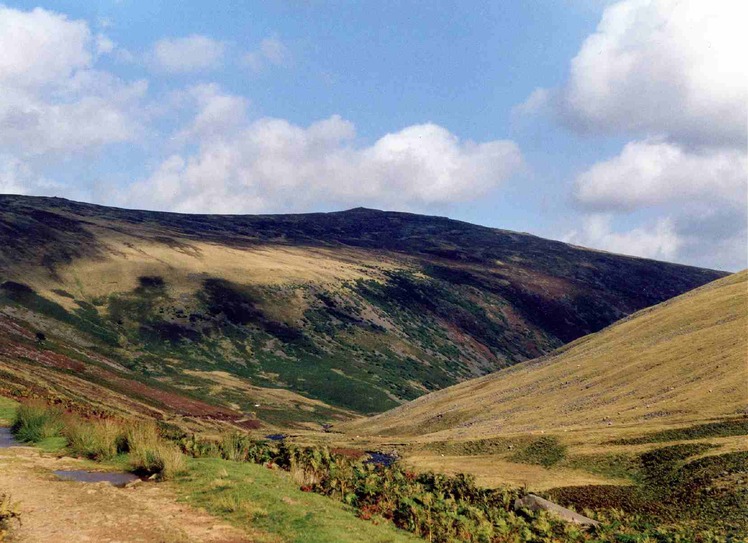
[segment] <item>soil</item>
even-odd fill
[[[178,502],[175,494],[168,483],[144,483],[126,488],[117,488],[107,483],[86,483],[60,480],[53,474],[53,470],[90,468],[90,464],[79,460],[40,454],[37,448],[16,447],[0,451],[0,492],[10,494],[13,501],[19,504],[22,524],[15,527],[11,537],[12,543],[251,543],[246,535],[238,529],[205,513]]]

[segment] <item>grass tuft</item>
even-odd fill
[[[76,455],[95,460],[108,460],[127,450],[128,446],[126,432],[126,428],[123,423],[109,419],[105,419],[88,421],[71,417],[66,419],[63,434],[67,441],[70,452]]]
[[[163,480],[171,479],[185,470],[184,456],[176,446],[163,440],[160,436],[156,424],[149,422],[139,422],[131,425],[127,431],[127,444],[130,455],[131,469],[136,472],[154,475]]]
[[[22,442],[37,443],[46,439],[60,436],[64,426],[63,419],[63,412],[58,408],[49,406],[40,402],[34,401],[22,404],[18,408],[11,429],[17,440]]]

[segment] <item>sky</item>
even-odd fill
[[[735,271],[747,267],[748,127],[747,3],[737,0],[535,0],[526,2],[281,0],[271,1],[90,1],[0,2],[0,193],[47,195],[128,208],[207,213],[278,213],[340,210],[359,206],[440,215],[614,252]]]

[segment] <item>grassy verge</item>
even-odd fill
[[[156,424],[150,421],[119,421],[115,419],[88,419],[75,414],[67,413],[56,407],[34,402],[20,404],[16,410],[11,429],[18,441],[35,444],[47,452],[64,450],[72,455],[98,461],[109,461],[118,458],[121,464],[123,454],[127,462],[127,469],[136,473],[155,476],[160,479],[171,479],[184,469],[184,456],[175,444],[161,436]]]
[[[0,396],[0,427],[5,426],[10,426],[15,416],[16,409],[18,408],[18,403],[11,399]]]
[[[326,543],[330,542],[351,543],[395,543],[420,540],[415,537],[388,524],[377,525],[356,517],[352,509],[323,496],[299,490],[299,486],[288,473],[253,464],[206,458],[189,460],[186,474],[175,479],[177,486],[187,502],[229,520],[245,529],[258,529],[278,537],[283,541],[298,543]],[[260,536],[257,541],[277,541],[278,539],[264,539]]]
[[[14,435],[19,441],[31,443],[37,443],[50,438],[61,436],[64,427],[62,410],[41,403],[29,402],[19,406],[16,412],[11,428]]]

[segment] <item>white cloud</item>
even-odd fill
[[[719,205],[738,206],[742,208],[745,204],[748,185],[748,156],[742,151],[712,149],[689,152],[674,144],[650,140],[629,142],[618,156],[596,164],[576,178],[575,195],[578,201],[593,208],[627,210],[648,206],[694,201],[702,203],[706,201]]]
[[[155,43],[151,56],[153,65],[159,70],[170,73],[185,73],[208,70],[218,68],[223,61],[225,46],[222,42],[200,35],[192,35],[180,38],[162,39]]]
[[[231,137],[239,127],[245,123],[248,100],[242,97],[223,93],[217,84],[200,84],[188,88],[180,97],[195,103],[197,107],[197,112],[192,122],[175,136],[176,144],[183,144],[189,141],[199,141],[204,138],[211,139],[223,137]]]
[[[581,229],[572,231],[562,238],[565,242],[587,247],[591,247],[616,253],[648,258],[670,260],[674,259],[683,245],[683,241],[676,231],[673,221],[669,218],[662,218],[649,228],[637,228],[622,232],[614,232],[612,225],[612,216],[605,214],[595,214],[586,218]]]
[[[561,93],[562,114],[578,129],[650,135],[666,135],[672,140],[695,145],[729,145],[743,148],[746,144],[746,120],[748,113],[748,72],[745,68],[744,54],[748,47],[748,34],[744,28],[748,15],[748,3],[732,0],[625,0],[607,7],[595,33],[588,37],[571,63],[569,81]]]
[[[69,158],[72,153],[87,152],[109,144],[132,140],[142,131],[139,104],[147,89],[145,81],[126,83],[109,73],[96,70],[94,64],[99,56],[112,51],[115,45],[104,35],[93,36],[86,22],[71,20],[64,15],[38,8],[29,12],[0,6],[0,125],[0,190],[14,192],[43,192],[51,188],[60,189],[59,185],[53,185],[39,173],[43,168]]]
[[[151,205],[163,209],[193,212],[265,212],[273,210],[309,210],[321,205],[377,205],[400,208],[414,206],[419,208],[475,199],[498,185],[521,167],[522,159],[518,146],[512,141],[473,142],[461,140],[442,127],[432,124],[415,125],[384,136],[369,147],[357,147],[354,124],[335,115],[304,128],[280,119],[264,118],[225,130],[216,130],[244,110],[242,104],[216,92],[215,86],[192,89],[203,105],[192,124],[180,134],[200,135],[199,151],[191,156],[176,154],[167,159],[149,178],[134,185],[124,203],[136,203],[147,195]]]
[[[568,236],[577,242],[604,249],[660,258],[683,260],[705,266],[735,268],[746,263],[746,202],[748,190],[748,72],[745,68],[744,51],[748,49],[748,35],[743,28],[748,12],[748,3],[729,0],[622,0],[606,8],[595,32],[587,38],[570,64],[568,81],[560,89],[536,89],[524,103],[515,107],[515,113],[527,115],[551,109],[570,127],[582,133],[601,133],[632,137],[617,156],[595,163],[575,178],[574,198],[587,211],[612,213],[608,215],[587,215],[581,227]],[[663,219],[623,232],[614,231],[612,219],[646,208]]]
[[[105,35],[100,33],[96,37],[96,54],[101,55],[108,54],[114,51],[115,47],[114,42]]]
[[[30,12],[25,12],[5,7],[0,5],[0,83],[3,87],[10,86],[16,89],[37,88],[70,77],[75,70],[86,68],[90,65],[92,58],[90,47],[91,33],[86,23],[82,21],[71,21],[65,16],[38,8]]]
[[[0,154],[0,194],[42,194],[49,193],[50,190],[61,189],[60,185],[37,175],[30,166],[16,157],[10,155]]]
[[[287,63],[289,57],[289,53],[287,48],[277,37],[267,38],[262,40],[257,50],[246,53],[243,59],[245,63],[255,72],[259,72],[268,64],[277,66],[281,66]]]
[[[513,117],[531,116],[541,112],[547,108],[551,100],[552,90],[539,87],[534,89],[525,101],[513,107],[511,112]]]

